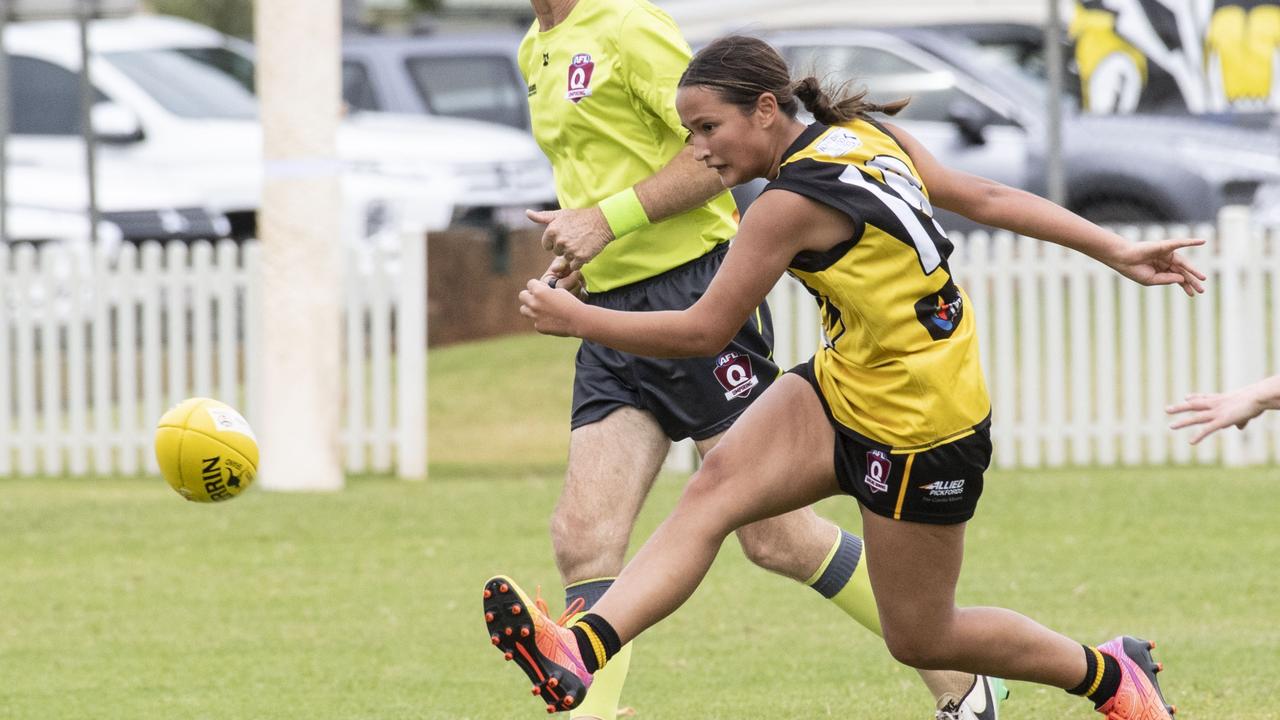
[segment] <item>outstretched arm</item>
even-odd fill
[[[1198,425],[1198,432],[1190,442],[1194,445],[1216,431],[1233,425],[1242,430],[1253,418],[1268,410],[1280,409],[1280,375],[1277,375],[1225,394],[1192,394],[1187,396],[1184,402],[1170,406],[1165,411],[1171,415],[1181,415],[1170,425],[1173,430]]]
[[[807,249],[827,249],[852,232],[851,222],[829,209],[788,191],[771,191],[758,198],[706,293],[694,305],[685,311],[621,312],[583,304],[571,292],[551,288],[539,280],[531,280],[520,294],[521,313],[531,319],[540,333],[581,337],[628,353],[656,357],[704,357],[714,355],[726,347],[770,291],[797,252]]]
[[[1207,277],[1179,254],[1178,249],[1204,244],[1201,239],[1175,239],[1163,241],[1133,243],[1039,196],[984,178],[949,168],[937,161],[922,144],[900,128],[889,126],[910,157],[929,192],[930,200],[934,205],[960,214],[977,222],[1058,244],[1083,253],[1111,267],[1121,274],[1143,285],[1179,284],[1189,296],[1204,292],[1203,280]]]

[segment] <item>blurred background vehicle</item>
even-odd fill
[[[821,77],[867,84],[876,99],[913,98],[898,120],[947,164],[1043,195],[1048,195],[1048,94],[1041,27],[1026,22],[972,22],[909,28],[774,31],[764,36],[784,51],[796,73],[813,71]],[[1097,222],[1207,222],[1226,204],[1252,205],[1259,220],[1278,215],[1273,198],[1280,197],[1280,139],[1258,115],[1187,116],[1186,110],[1160,117],[1085,114],[1079,111],[1079,79],[1065,83],[1077,91],[1063,100],[1063,149],[1068,207]],[[344,97],[353,108],[493,119],[516,128],[529,129],[523,84],[515,59],[521,32],[496,31],[400,35],[349,33],[344,39]],[[744,211],[764,185],[759,181],[734,191]],[[971,229],[974,223],[940,212],[948,228]]]
[[[919,28],[953,36],[969,41],[984,51],[1020,68],[1026,73],[1046,82],[1050,71],[1045,49],[1045,29],[1037,24],[1024,22],[962,22],[918,25]],[[1172,76],[1157,64],[1146,63],[1145,76],[1130,112],[1142,115],[1160,114],[1187,115],[1192,113]],[[1080,65],[1076,58],[1073,32],[1063,33],[1064,76],[1063,91],[1076,107],[1088,111],[1114,112],[1121,109],[1113,107],[1086,108],[1083,97]],[[1280,132],[1280,114],[1262,105],[1247,111],[1197,113],[1202,119],[1254,127],[1271,127]]]
[[[127,18],[95,20],[89,28],[95,101],[91,117],[99,145],[98,185],[102,188],[123,185],[130,179],[117,176],[122,168],[169,179],[193,191],[231,223],[230,233],[237,238],[253,237],[262,179],[261,131],[253,89],[252,47],[200,25],[175,18],[142,15]],[[397,178],[405,183],[422,182],[422,190],[455,205],[454,219],[484,224],[518,216],[526,208],[554,204],[554,191],[548,163],[528,135],[493,123],[381,113],[354,113],[343,122],[337,139],[344,178],[359,184],[365,178]],[[9,65],[13,119],[7,155],[11,164],[84,173],[84,153],[79,116],[79,44],[75,22],[55,20],[8,24],[4,39]]]
[[[113,163],[99,170],[114,180],[99,187],[97,201],[100,220],[116,228],[119,240],[137,243],[147,240],[170,240],[219,239],[231,236],[231,225],[226,216],[217,210],[206,206],[200,194],[177,177],[140,171],[128,165],[117,166]],[[87,186],[80,173],[73,169],[12,164],[8,169],[8,201],[11,208],[40,208],[66,216],[79,215],[83,220],[84,237],[88,237],[88,207]],[[9,228],[9,241],[31,239],[14,228]]]
[[[914,28],[871,30],[833,28],[824,30],[776,32],[765,37],[783,52],[795,73],[868,86],[872,100],[887,101],[909,96],[912,102],[893,121],[917,137],[945,164],[1042,195],[1047,194],[1046,127],[1049,102],[1043,79],[1022,71],[1017,65],[952,34]],[[1232,204],[1255,205],[1260,213],[1269,210],[1260,202],[1280,191],[1280,136],[1270,130],[1231,126],[1190,117],[1079,114],[1069,100],[1063,100],[1063,149],[1068,207],[1095,222],[1210,222],[1221,207]],[[970,221],[940,212],[944,226],[960,229],[972,228]],[[745,207],[763,185],[758,182],[734,193]]]
[[[6,239],[10,245],[25,243],[34,245],[87,243],[91,235],[86,213],[82,211],[72,211],[11,201],[6,209]],[[117,248],[122,241],[122,233],[119,227],[108,221],[100,221],[97,232],[100,243]]]
[[[343,89],[345,102],[355,110],[421,114],[494,122],[527,132],[531,131],[525,87],[515,56],[523,34],[496,30],[483,32],[399,35],[353,32],[343,37]]]

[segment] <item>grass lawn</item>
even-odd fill
[[[0,712],[2,720],[215,718],[244,719],[530,718],[543,715],[523,676],[488,644],[478,598],[482,581],[497,570],[545,587],[554,609],[561,605],[546,527],[563,464],[570,342],[518,338],[432,352],[432,477],[426,484],[354,477],[344,493],[310,495],[252,492],[232,503],[206,507],[184,502],[157,478],[80,481],[0,480]],[[1013,606],[1078,639],[1097,642],[1123,632],[1157,638],[1167,694],[1186,717],[1274,719],[1280,687],[1280,580],[1273,567],[1280,550],[1280,469],[1149,469],[994,473],[970,532],[960,602]],[[929,718],[932,704],[912,672],[894,664],[881,645],[812,591],[752,568],[731,541],[693,601],[638,642],[625,701],[642,718]],[[1001,718],[1092,717],[1085,703],[1057,691],[1016,683]],[[682,478],[661,479],[636,533],[641,540],[675,503]],[[819,509],[848,528],[857,528],[853,502],[834,498]]]

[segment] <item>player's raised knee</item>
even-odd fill
[[[720,495],[728,490],[733,478],[731,464],[720,451],[714,450],[705,456],[700,467],[689,480],[681,504],[700,503],[714,500]]]
[[[926,632],[920,632],[912,629],[897,631],[888,626],[883,627],[885,643],[894,659],[905,665],[919,669],[930,670],[950,670],[951,652],[944,642],[937,637]]]

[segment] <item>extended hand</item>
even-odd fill
[[[1203,282],[1207,277],[1177,252],[1183,248],[1203,245],[1205,241],[1201,239],[1188,238],[1159,241],[1140,242],[1128,244],[1117,259],[1110,264],[1116,271],[1142,285],[1180,285],[1189,297],[1204,292]]]
[[[1202,426],[1190,442],[1194,445],[1217,430],[1233,425],[1241,430],[1265,408],[1258,385],[1251,385],[1230,393],[1220,394],[1189,394],[1183,402],[1166,408],[1167,414],[1193,413],[1184,415],[1170,425],[1172,430],[1196,425]]]
[[[543,279],[530,279],[527,284],[526,289],[519,294],[521,304],[520,313],[533,321],[535,330],[543,334],[561,336],[576,335],[574,325],[574,317],[582,305],[572,292],[564,289],[549,287]]]
[[[580,209],[566,209],[546,211],[527,210],[526,215],[532,221],[544,226],[542,247],[569,261],[571,269],[576,270],[596,256],[614,237],[602,212],[596,207]]]

